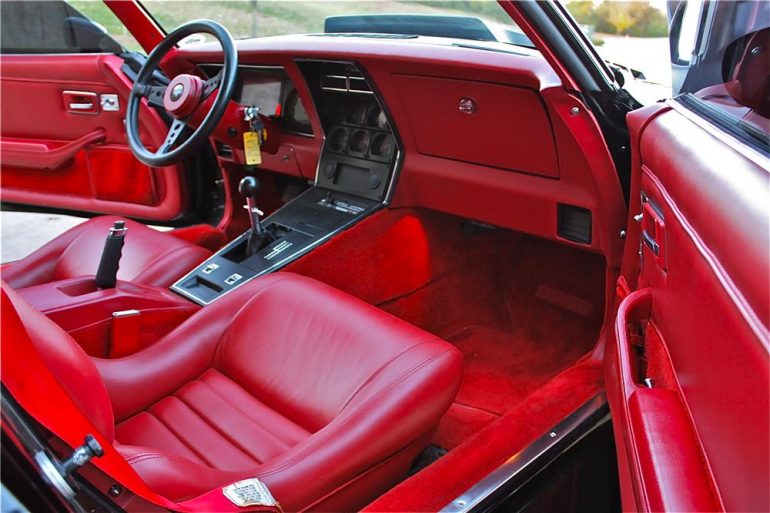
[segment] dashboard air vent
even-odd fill
[[[350,73],[344,75],[328,74],[321,76],[321,89],[327,91],[346,92],[368,94],[373,94],[372,90],[367,82],[362,76]]]
[[[220,142],[216,142],[217,155],[222,158],[231,159],[233,158],[233,152],[231,146]]]

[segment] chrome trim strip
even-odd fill
[[[496,469],[441,509],[442,513],[466,513],[472,511],[491,499],[495,493],[512,484],[515,477],[526,469],[535,468],[536,463],[543,467],[558,457],[552,453],[557,445],[566,445],[563,450],[571,447],[610,418],[605,393],[601,392],[589,400],[547,432],[510,458]],[[579,427],[594,418],[594,425],[582,433],[576,433]],[[510,496],[514,491],[508,491],[505,496]],[[604,411],[600,418],[595,417]],[[485,503],[485,508],[491,505]],[[522,487],[522,482],[517,488]]]

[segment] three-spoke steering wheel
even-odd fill
[[[195,20],[179,26],[153,49],[139,72],[129,97],[126,118],[126,127],[128,142],[135,156],[142,162],[150,166],[159,167],[177,163],[197,149],[212,133],[224,114],[233,93],[237,72],[237,52],[231,35],[221,24],[208,20]],[[224,56],[224,66],[217,75],[205,81],[196,75],[182,74],[174,77],[167,86],[153,85],[151,79],[163,57],[182,39],[195,33],[207,33],[213,35],[221,44]],[[149,151],[141,140],[139,134],[138,112],[143,97],[153,106],[162,108],[172,116],[173,122],[163,142],[155,152]],[[216,97],[210,109],[198,127],[187,138],[183,134],[196,108],[216,91]]]

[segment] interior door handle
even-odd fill
[[[642,237],[643,241],[648,248],[655,254],[653,255],[659,256],[660,252],[660,248],[659,245],[652,236],[648,233],[646,229],[642,231]]]
[[[68,112],[79,114],[99,114],[99,106],[96,93],[88,91],[78,91],[66,90],[62,92],[64,105]]]
[[[70,103],[69,105],[69,109],[72,110],[78,110],[91,111],[95,110],[95,104],[91,102],[87,102],[89,103]]]
[[[642,241],[652,254],[652,258],[660,268],[666,269],[666,240],[665,223],[662,211],[648,198],[644,203],[642,208],[643,214],[641,222],[641,235]]]

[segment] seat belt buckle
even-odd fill
[[[257,478],[250,478],[233,483],[221,489],[224,496],[237,506],[242,507],[247,507],[256,506],[260,507],[273,508],[277,511],[282,512],[280,505],[276,501],[265,484]]]

